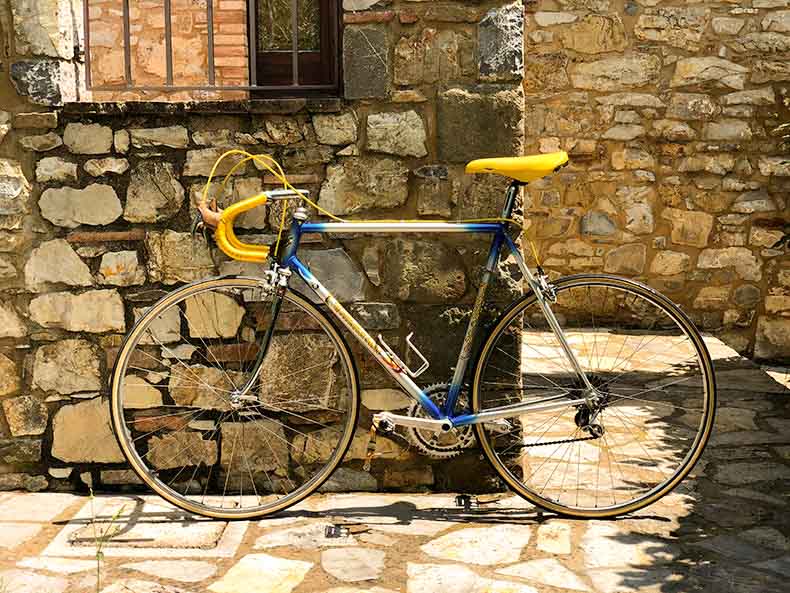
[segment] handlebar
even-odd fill
[[[287,199],[299,195],[306,196],[309,192],[305,190],[294,191],[285,189],[267,191],[235,203],[222,210],[219,214],[215,232],[215,240],[218,246],[223,252],[234,260],[259,263],[265,261],[269,255],[270,247],[245,243],[239,240],[234,231],[234,223],[237,217],[243,213],[264,204],[270,200]],[[206,224],[210,224],[214,220],[206,220],[206,216],[201,210],[201,216]]]

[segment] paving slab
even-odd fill
[[[53,520],[71,506],[83,501],[84,497],[66,493],[15,493],[7,494],[0,503],[0,521],[29,522],[49,522]]]
[[[479,593],[538,593],[537,589],[529,585],[510,581],[487,578],[477,574],[471,569],[461,564],[413,564],[409,563],[407,569],[408,578],[407,587],[407,593]]]
[[[20,546],[37,535],[44,526],[39,523],[18,523],[0,522],[0,534],[2,534],[2,538],[0,538],[0,548],[11,550]]]
[[[42,575],[31,571],[23,570],[9,570],[0,572],[0,581],[4,593],[63,593],[68,586],[68,582],[65,578]]]
[[[492,565],[516,562],[519,558],[522,550],[528,543],[532,533],[529,526],[499,525],[494,527],[476,528],[466,528],[452,532],[421,546],[421,550],[431,556],[445,560],[484,565]]]
[[[540,550],[549,554],[560,555],[567,555],[571,553],[572,549],[571,534],[572,536],[572,528],[568,523],[550,522],[539,526],[537,533],[537,548]]]
[[[375,580],[379,577],[384,567],[385,552],[376,549],[357,547],[325,550],[321,555],[321,566],[328,574],[339,580],[346,582],[355,582]]]
[[[544,585],[577,591],[590,591],[590,587],[586,585],[582,579],[572,571],[567,568],[560,562],[553,558],[544,558],[514,565],[497,570],[495,573],[513,577],[517,577]]]
[[[222,578],[209,586],[207,590],[217,593],[238,593],[242,591],[246,593],[289,593],[302,582],[308,571],[313,567],[313,563],[304,561],[283,559],[265,554],[251,554],[242,557]]]
[[[62,558],[38,557],[30,557],[22,560],[17,563],[18,567],[68,575],[88,571],[95,571],[97,567],[97,560],[85,560]]]
[[[148,575],[187,583],[196,583],[207,579],[214,576],[217,572],[217,568],[214,564],[204,561],[182,560],[152,560],[123,564],[121,568],[139,571]]]
[[[100,593],[190,593],[187,589],[166,585],[156,582],[137,579],[124,579],[126,580],[117,581],[102,589]]]
[[[211,520],[186,513],[153,496],[140,497],[97,497],[83,505],[43,552],[43,556],[68,557],[89,557],[95,555],[97,543],[101,540],[105,557],[179,557],[183,558],[206,557],[233,557],[249,524],[245,521],[227,522]]]
[[[257,539],[254,545],[254,549],[264,549],[288,546],[306,549],[314,549],[322,547],[334,547],[355,545],[356,541],[351,534],[338,537],[326,537],[326,530],[333,525],[326,522],[320,522],[267,533]]]

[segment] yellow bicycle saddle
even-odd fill
[[[568,154],[563,151],[530,156],[477,159],[468,163],[466,167],[466,173],[494,173],[515,179],[522,182],[529,182],[546,176],[560,169],[568,164]]]

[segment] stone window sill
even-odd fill
[[[98,102],[73,102],[64,104],[63,111],[67,113],[93,115],[125,115],[129,114],[176,115],[194,113],[223,114],[293,114],[303,111],[314,113],[329,113],[341,111],[344,101],[338,98],[282,98],[280,99],[254,99],[235,101],[154,102],[138,101]]]

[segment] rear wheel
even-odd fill
[[[580,517],[608,517],[633,511],[648,505],[670,491],[687,475],[699,457],[709,437],[713,423],[715,406],[715,384],[711,360],[702,338],[687,316],[665,297],[636,281],[601,275],[585,275],[560,279],[556,284],[557,303],[551,305],[571,348],[595,390],[590,392],[571,367],[559,343],[546,322],[535,295],[527,295],[504,314],[485,343],[473,379],[472,407],[475,414],[508,404],[545,400],[556,402],[589,397],[591,403],[517,415],[502,424],[474,425],[483,451],[505,482],[522,496],[537,505],[562,514]]]
[[[358,384],[349,350],[332,322],[304,297],[289,291],[285,293],[268,352],[256,377],[253,372],[262,338],[272,324],[272,295],[262,290],[258,279],[219,278],[188,285],[168,295],[146,311],[122,345],[113,375],[111,407],[114,429],[127,460],[142,480],[161,496],[187,511],[218,518],[245,518],[275,513],[301,500],[317,489],[340,463],[353,437],[358,413]]]

